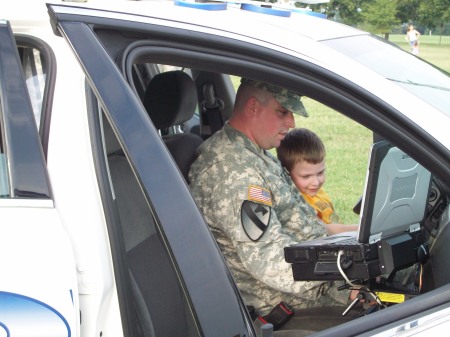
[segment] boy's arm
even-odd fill
[[[328,235],[338,234],[339,233],[351,231],[357,231],[359,226],[359,225],[340,224],[336,223],[332,223],[330,224],[325,224],[325,225],[327,232]]]

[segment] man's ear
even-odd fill
[[[255,116],[258,109],[258,104],[259,104],[258,100],[254,97],[251,97],[247,100],[246,105],[246,112],[248,116],[248,117],[252,118]]]

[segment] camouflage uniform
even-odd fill
[[[303,199],[287,173],[276,158],[252,142],[241,132],[226,124],[223,129],[215,134],[203,144],[199,150],[199,156],[192,166],[190,173],[191,189],[195,199],[206,219],[227,261],[246,304],[255,306],[262,315],[266,314],[282,300],[296,308],[341,305],[347,301],[349,292],[343,291],[338,292],[335,285],[330,282],[314,281],[294,281],[290,264],[285,262],[283,247],[327,235],[324,226],[317,218],[315,212]]]

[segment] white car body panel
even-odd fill
[[[78,283],[79,303],[74,303],[73,311],[77,314],[79,305],[83,306],[83,324],[77,328],[79,336],[98,336],[100,326],[110,327],[102,333],[121,331],[121,323],[110,256],[107,228],[97,226],[105,222],[93,164],[86,110],[85,85],[85,76],[71,50],[63,38],[54,35],[49,24],[47,11],[42,2],[30,1],[26,6],[22,3],[14,3],[19,12],[17,15],[23,19],[24,15],[31,19],[11,20],[15,32],[40,38],[51,45],[57,61],[57,72],[48,153],[47,165],[55,201],[55,208],[69,237],[74,254],[75,263],[66,260],[66,264],[76,268]],[[1,12],[8,17],[13,7],[9,7]],[[24,6],[30,11],[23,11]]]
[[[75,273],[73,269],[74,263],[69,236],[61,226],[60,216],[48,201],[46,205],[39,201],[33,207],[33,201],[25,200],[19,206],[17,201],[14,206],[9,205],[5,200],[0,207],[0,231],[9,235],[0,235],[0,250],[2,270],[12,273],[13,277],[8,277],[3,272],[0,281],[0,315],[2,322],[8,326],[11,334],[25,333],[26,329],[37,330],[44,325],[47,332],[50,336],[52,331],[59,336],[69,331],[76,332],[78,328],[78,292]],[[39,316],[34,316],[32,309]],[[29,307],[30,311],[22,310]],[[23,321],[29,322],[23,326]]]

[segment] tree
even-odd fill
[[[417,22],[419,17],[418,12],[419,7],[423,0],[397,0],[397,12],[396,16],[400,21],[402,23],[406,23]]]
[[[428,0],[421,2],[418,10],[418,14],[420,22],[426,26],[431,29],[440,28],[442,34],[442,29],[445,23],[450,22],[450,0]]]
[[[379,33],[384,34],[384,36],[387,40],[389,38],[389,34],[394,26],[400,24],[400,20],[396,18],[397,11],[396,0],[375,0],[365,5],[362,9],[362,13],[364,20],[369,26],[368,30],[374,33]]]
[[[315,10],[324,9],[326,14],[328,18],[333,20],[345,23],[345,24],[355,26],[362,22],[363,18],[361,14],[361,2],[373,1],[371,0],[331,0],[328,4],[324,5],[318,5],[310,6]]]

